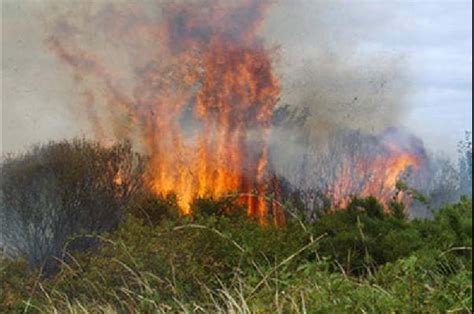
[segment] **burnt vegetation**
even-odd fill
[[[81,140],[53,143],[35,147],[29,152],[19,156],[7,158],[2,162],[0,184],[0,217],[2,222],[1,243],[7,256],[23,256],[31,266],[42,266],[48,273],[54,270],[57,258],[61,259],[66,242],[70,237],[82,234],[107,232],[115,229],[119,224],[124,205],[140,186],[140,178],[143,168],[142,158],[132,151],[129,144],[117,145],[107,148]],[[76,237],[69,245],[86,249],[94,243],[94,239]]]
[[[429,164],[436,179],[426,188],[427,196],[404,181],[397,184],[398,192],[410,193],[414,200],[409,207],[393,199],[386,207],[373,197],[353,197],[346,207],[336,211],[320,189],[300,189],[282,179],[279,200],[287,216],[285,226],[261,225],[258,220],[245,215],[245,206],[240,204],[238,193],[219,198],[198,197],[191,205],[193,216],[181,216],[177,195],[156,195],[143,188],[144,158],[134,152],[128,143],[106,147],[80,140],[47,144],[35,147],[25,154],[6,158],[2,163],[0,216],[2,224],[0,243],[4,250],[0,266],[1,312],[76,312],[83,308],[88,311],[147,312],[190,311],[205,312],[310,312],[345,311],[385,312],[397,309],[409,312],[440,311],[454,310],[467,313],[471,309],[472,291],[471,271],[472,261],[472,202],[466,185],[470,182],[472,149],[468,138],[460,144],[460,167],[437,158]],[[409,210],[424,207],[431,219],[409,217]]]

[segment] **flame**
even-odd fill
[[[382,141],[383,150],[372,155],[361,159],[350,157],[342,161],[341,169],[335,181],[331,186],[328,192],[328,196],[332,199],[333,208],[346,208],[352,197],[356,195],[362,197],[375,196],[388,211],[388,203],[393,200],[401,202],[408,202],[403,192],[397,193],[397,183],[403,176],[409,172],[415,172],[419,171],[424,159],[424,152],[419,152],[411,147],[404,147],[404,145],[391,141],[386,142]]]
[[[59,19],[55,29],[47,41],[49,49],[70,68],[82,88],[85,99],[84,111],[88,114],[96,137],[105,143],[109,139],[131,139],[150,156],[144,181],[149,189],[160,195],[176,193],[182,214],[191,214],[191,204],[196,197],[220,197],[237,191],[250,216],[256,217],[264,224],[269,213],[277,224],[285,221],[281,205],[266,198],[269,191],[280,195],[280,187],[268,175],[269,143],[272,115],[281,93],[280,82],[272,70],[272,50],[266,48],[258,33],[270,1],[264,0],[227,0],[175,1],[163,6],[156,0],[156,8],[148,2],[140,4],[133,1],[116,6],[112,3],[95,13],[86,13],[82,21],[80,15]],[[337,176],[328,192],[336,207],[346,206],[353,194],[377,196],[386,205],[394,193],[397,180],[410,168],[419,168],[421,157],[395,141],[385,140],[383,152],[362,158],[350,156],[342,161]],[[159,10],[161,18],[148,14]],[[97,48],[97,40],[104,42]],[[89,37],[93,38],[91,42],[84,41]],[[118,176],[116,183],[121,184]]]
[[[161,7],[163,19],[159,21],[135,18],[141,14],[136,4],[130,4],[128,15],[112,6],[91,19],[91,23],[100,18],[100,25],[105,24],[106,35],[134,48],[127,58],[136,74],[136,83],[131,94],[127,94],[119,85],[118,70],[107,67],[107,62],[94,53],[81,49],[82,45],[74,40],[79,36],[66,36],[59,31],[48,39],[49,48],[80,77],[92,77],[96,86],[85,92],[91,101],[95,100],[92,89],[105,98],[113,114],[122,114],[119,125],[115,125],[112,131],[116,137],[138,137],[150,157],[145,183],[157,194],[176,193],[183,214],[190,214],[193,198],[206,196],[219,197],[234,191],[241,193],[241,201],[247,205],[248,215],[258,217],[263,223],[269,210],[265,196],[267,188],[268,148],[272,113],[280,94],[280,84],[272,69],[271,53],[257,34],[269,2],[258,0],[242,0],[231,6],[228,1],[212,0],[204,3],[176,2]],[[91,118],[95,123],[98,137],[103,139],[107,123],[100,122],[95,111]]]

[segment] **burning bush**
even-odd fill
[[[410,202],[410,196],[397,188],[397,181],[414,178],[424,171],[428,160],[423,144],[418,138],[402,130],[395,128],[390,128],[381,134],[371,134],[366,132],[350,130],[340,130],[324,143],[315,144],[311,142],[310,138],[304,135],[296,139],[293,144],[288,144],[275,138],[272,143],[271,148],[274,157],[271,161],[278,175],[286,179],[284,184],[286,194],[296,192],[303,203],[302,208],[308,218],[314,218],[320,209],[333,209],[346,208],[354,197],[375,197],[386,210],[390,210],[391,201],[404,202],[407,206]],[[278,111],[279,120],[286,120],[277,124],[278,130],[274,136],[282,136],[288,126],[292,127],[293,121],[302,121],[295,123],[304,125],[304,121],[299,118],[297,113],[291,112],[287,113]],[[299,153],[297,157],[289,156],[295,152]]]
[[[99,141],[130,139],[150,156],[145,177],[146,184],[157,195],[175,194],[182,214],[191,214],[193,198],[218,198],[233,192],[241,193],[240,202],[246,206],[247,214],[259,218],[261,223],[266,223],[270,213],[276,221],[283,221],[283,213],[266,201],[266,195],[278,192],[268,188],[274,170],[300,188],[317,190],[323,198],[330,198],[334,207],[346,207],[353,195],[376,196],[386,208],[396,190],[395,183],[403,175],[421,170],[425,162],[425,151],[419,139],[387,125],[386,132],[357,131],[344,124],[325,130],[326,143],[315,143],[314,125],[305,125],[309,114],[320,115],[317,111],[306,109],[289,112],[306,104],[281,105],[280,98],[285,96],[282,79],[274,67],[278,49],[269,47],[260,31],[272,1],[256,0],[237,1],[212,0],[201,2],[187,1],[137,3],[100,6],[97,11],[71,16],[67,14],[58,18],[47,39],[48,47],[75,76],[81,78],[78,85],[86,97],[86,113],[94,127],[92,131]],[[93,44],[98,38],[103,40],[127,62],[112,62],[107,48]],[[305,142],[297,142],[301,129],[304,134]],[[356,96],[350,107],[358,101]]]
[[[213,0],[205,2],[149,2],[155,11],[161,12],[162,18],[136,18],[146,16],[150,9],[136,2],[121,8],[111,5],[90,16],[78,16],[77,20],[66,17],[60,18],[47,42],[51,51],[78,76],[84,78],[81,85],[88,97],[88,113],[95,127],[95,134],[99,140],[133,138],[135,143],[140,143],[150,157],[145,182],[157,195],[175,193],[182,213],[189,214],[194,197],[209,197],[218,198],[231,192],[241,191],[241,203],[246,205],[247,213],[264,222],[268,213],[275,208],[268,208],[264,197],[268,162],[268,150],[272,113],[280,95],[280,81],[272,69],[273,50],[266,47],[258,32],[270,1],[255,0],[232,3],[228,1]],[[94,24],[93,36],[104,36],[128,57],[130,69],[134,74],[128,87],[122,87],[124,68],[116,68],[95,49],[87,49],[88,28]],[[69,29],[74,29],[85,36],[70,36]],[[112,115],[100,115],[104,110]],[[88,87],[88,79],[95,82]],[[100,99],[105,99],[106,106]]]
[[[12,256],[21,255],[26,257],[30,265],[46,263],[49,268],[54,264],[51,257],[61,257],[62,250],[68,237],[81,233],[108,231],[116,227],[120,219],[123,205],[137,188],[141,177],[142,161],[131,149],[129,143],[106,148],[79,140],[71,142],[52,143],[34,148],[27,153],[14,158],[7,158],[1,165],[2,176],[0,183],[0,217],[2,221],[1,243],[6,249],[7,254]],[[91,245],[91,240],[82,239],[73,243],[82,247]]]

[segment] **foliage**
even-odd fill
[[[262,226],[251,220],[219,210],[217,204],[231,206],[228,199],[201,199],[193,205],[196,212],[195,216],[177,217],[168,213],[175,205],[173,198],[157,197],[154,201],[149,194],[148,199],[134,198],[142,210],[153,210],[155,203],[161,214],[139,216],[131,203],[127,220],[114,232],[97,237],[102,243],[97,249],[84,252],[68,252],[73,255],[54,277],[37,281],[37,273],[26,273],[20,262],[2,262],[0,276],[2,301],[0,311],[53,312],[141,312],[286,313],[290,312],[325,313],[330,312],[343,313],[366,312],[374,313],[403,312],[470,312],[472,297],[471,265],[472,225],[472,200],[464,198],[461,202],[447,206],[437,213],[434,220],[408,220],[400,211],[396,214],[387,214],[374,198],[354,199],[346,210],[323,213],[317,222],[305,223],[294,217],[285,227]]]
[[[1,163],[0,196],[1,240],[9,256],[25,256],[30,266],[43,264],[46,269],[54,268],[55,262],[53,258],[62,256],[62,250],[68,238],[81,233],[100,232],[111,230],[118,225],[124,204],[139,186],[142,168],[141,158],[131,150],[130,144],[117,145],[107,148],[80,140],[69,142],[52,143],[35,147],[30,151],[22,155],[8,158]],[[90,239],[82,238],[69,244],[84,248],[91,245]]]
[[[177,198],[175,194],[171,194],[164,196],[162,195],[158,196],[148,191],[140,191],[140,193],[136,193],[133,197],[127,209],[130,214],[144,223],[154,226],[166,219],[179,219],[179,207],[177,202]]]
[[[224,215],[231,216],[238,216],[245,212],[245,208],[237,203],[238,194],[231,194],[224,197],[217,198],[209,197],[199,197],[195,199],[191,205],[193,215],[204,216],[220,216]]]
[[[280,200],[289,218],[285,226],[263,225],[246,216],[237,194],[216,198],[200,197],[191,204],[192,216],[180,216],[177,195],[156,195],[139,188],[144,162],[127,143],[106,148],[82,141],[47,144],[22,155],[2,162],[0,217],[3,223],[0,241],[9,257],[24,256],[15,260],[0,258],[0,312],[113,313],[139,312],[284,313],[343,313],[366,312],[374,313],[471,312],[472,292],[472,200],[465,197],[453,204],[446,205],[430,219],[408,219],[405,205],[394,200],[385,208],[374,197],[362,198],[354,197],[346,208],[332,210],[329,200],[317,189],[293,190],[288,182],[282,181]],[[397,185],[398,190],[429,206],[431,200],[401,180]]]

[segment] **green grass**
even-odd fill
[[[348,209],[322,216],[316,223],[306,223],[296,218],[290,219],[285,227],[261,226],[249,219],[236,215],[227,215],[217,210],[216,202],[222,206],[222,200],[201,200],[194,204],[195,216],[182,218],[176,215],[176,205],[172,198],[153,198],[147,197],[133,199],[127,220],[113,233],[89,236],[100,239],[100,245],[86,252],[70,252],[57,274],[49,277],[42,276],[38,270],[28,270],[22,261],[2,261],[0,265],[0,312],[55,313],[165,313],[171,312],[226,313],[470,313],[472,298],[472,201],[466,199],[442,209],[433,220],[409,220],[399,215],[383,214],[374,199],[355,200]]]

